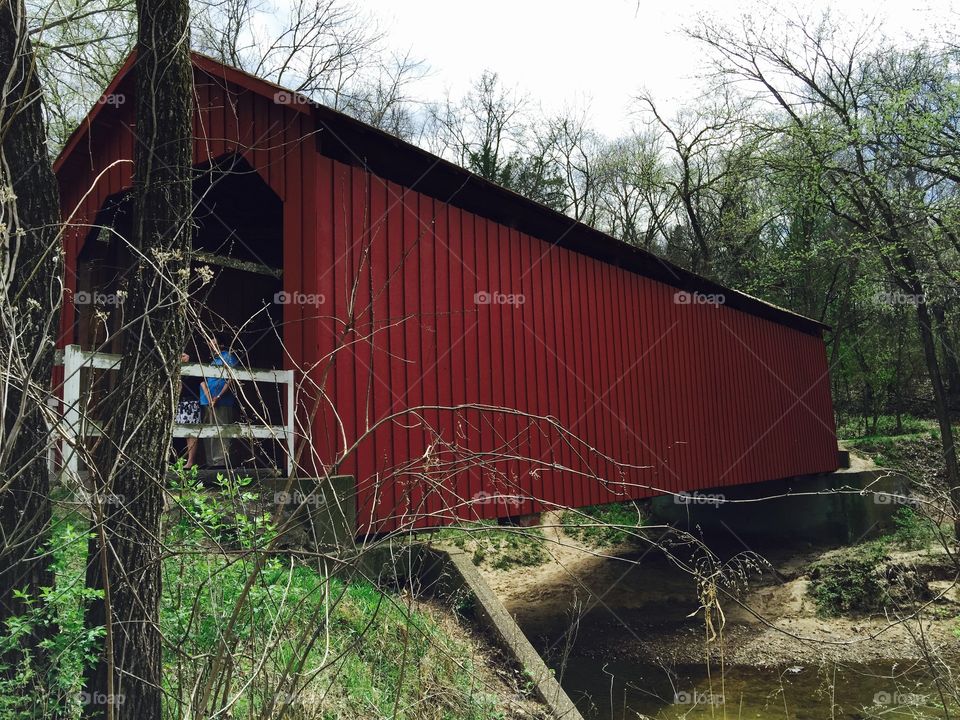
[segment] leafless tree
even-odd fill
[[[407,139],[416,139],[421,127],[411,87],[426,71],[425,64],[410,52],[392,53],[386,48],[385,36],[372,16],[347,0],[299,0],[280,9],[259,0],[201,0],[197,3],[194,24],[194,41],[197,49],[230,65],[294,90],[330,107],[341,110],[377,127]]]
[[[667,178],[668,172],[661,143],[656,136],[648,133],[636,133],[605,144],[597,164],[598,184],[602,208],[601,228],[626,242],[656,252],[663,252],[670,225],[674,221],[676,210],[676,196],[671,192]]]
[[[462,98],[455,100],[449,97],[442,103],[430,107],[431,128],[429,143],[436,153],[449,158],[486,179],[497,182],[510,173],[507,167],[512,154],[523,141],[527,130],[524,102],[518,97],[517,91],[505,87],[496,72],[485,71]]]
[[[547,123],[548,141],[558,168],[558,173],[563,180],[566,199],[565,212],[576,220],[595,227],[599,223],[600,201],[600,182],[598,169],[601,140],[588,126],[586,112],[571,109],[558,115]]]
[[[45,100],[45,110],[52,156],[58,151],[107,86],[132,48],[136,30],[133,0],[57,0],[52,3],[28,3],[29,32],[36,45],[37,64]]]
[[[666,118],[650,95],[640,95],[639,102],[666,144],[668,154],[672,159],[672,171],[662,179],[673,192],[683,221],[682,227],[689,230],[690,242],[689,258],[685,264],[697,273],[710,274],[729,219],[729,214],[748,182],[750,153],[741,151],[746,139],[745,107],[728,95],[721,97],[720,103],[699,106],[696,110],[681,111],[673,122]]]

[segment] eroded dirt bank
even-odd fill
[[[696,578],[689,570],[697,565],[696,553],[673,548],[674,560],[651,543],[596,550],[572,539],[558,528],[558,518],[546,515],[543,522],[550,560],[540,566],[497,570],[480,568],[522,628],[550,661],[569,653],[609,661],[624,659],[668,664],[703,663],[707,653],[729,665],[772,666],[800,665],[831,660],[852,663],[919,659],[924,644],[949,657],[960,657],[957,618],[960,614],[960,598],[949,567],[926,551],[899,552],[897,562],[920,565],[936,575],[928,585],[935,595],[922,620],[875,617],[822,618],[807,592],[812,565],[833,551],[772,542],[756,549],[772,566],[756,562],[733,563],[723,570],[746,588],[718,596],[720,612],[713,608],[711,629],[706,625]],[[724,547],[713,548],[724,561],[745,550],[732,538]]]

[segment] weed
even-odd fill
[[[459,528],[455,527],[442,530],[435,533],[434,538],[441,543],[448,543],[470,554],[475,566],[485,564],[496,569],[504,570],[514,567],[529,567],[543,564],[548,558],[544,545],[545,539],[540,528],[524,528],[502,529],[487,520]]]
[[[908,415],[901,416],[900,427],[897,427],[896,416],[892,415],[881,415],[877,419],[875,424],[871,424],[869,431],[862,418],[856,417],[850,417],[841,419],[837,427],[837,434],[839,438],[848,440],[923,434],[929,432],[935,425],[934,421],[924,418]]]
[[[0,716],[6,720],[39,717],[69,717],[79,713],[79,698],[85,669],[95,661],[98,646],[104,634],[103,628],[86,628],[85,615],[87,605],[101,593],[88,589],[83,582],[88,535],[79,522],[61,519],[53,524],[47,551],[52,558],[53,586],[42,588],[38,597],[32,597],[23,591],[15,590],[14,594],[28,608],[23,614],[9,618],[0,632],[0,658],[19,657],[16,667],[8,667],[0,660]],[[45,628],[51,631],[40,645],[50,664],[44,668],[37,658],[24,651],[24,640],[33,633],[43,634]]]
[[[188,510],[166,533],[160,625],[163,638],[164,718],[183,717],[196,709],[199,691],[210,680],[211,659],[228,649],[227,683],[232,683],[229,697],[215,698],[204,713],[214,713],[229,699],[231,717],[356,718],[379,717],[483,720],[497,716],[502,700],[478,681],[474,647],[441,627],[430,613],[411,606],[406,598],[381,591],[368,582],[335,579],[290,558],[249,549],[223,552],[210,542],[211,533],[230,536],[240,545],[259,547],[266,524],[244,525],[242,505],[222,507],[228,496],[213,498],[193,488],[180,495]],[[56,625],[57,631],[44,646],[57,661],[48,672],[27,654],[16,667],[0,667],[0,719],[17,720],[39,717],[79,718],[84,670],[102,654],[103,628],[86,629],[85,608],[99,593],[86,589],[84,580],[89,532],[85,518],[78,517],[58,524],[49,547],[56,584],[33,599],[20,593],[29,610],[0,629],[0,656],[23,646],[23,638],[38,625]],[[248,491],[240,482],[225,489],[239,500]],[[38,698],[38,685],[46,691]]]
[[[933,521],[909,507],[903,507],[898,509],[893,518],[896,528],[891,538],[892,542],[907,549],[916,550],[928,548],[938,535],[938,529]]]
[[[634,529],[642,525],[642,518],[637,505],[632,502],[626,502],[586,507],[575,511],[564,511],[560,517],[564,532],[572,538],[592,547],[600,548],[623,544],[635,536]]]
[[[888,599],[887,585],[881,566],[886,559],[885,542],[874,541],[857,546],[843,549],[812,565],[810,592],[821,616],[835,616],[852,613],[872,613],[880,611]]]

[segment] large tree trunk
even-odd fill
[[[50,523],[49,482],[46,455],[49,438],[43,413],[50,394],[55,335],[58,329],[63,266],[58,234],[60,217],[58,192],[47,150],[39,80],[36,75],[33,51],[28,37],[22,0],[0,0],[0,81],[4,94],[0,102],[2,153],[0,160],[0,185],[3,191],[2,208],[5,235],[0,240],[0,278],[0,350],[4,371],[0,378],[0,396],[3,400],[3,436],[0,445],[0,626],[27,608],[13,593],[23,588],[36,600],[41,587],[52,585],[48,559],[42,555]],[[43,665],[43,652],[38,643],[43,638],[33,635],[24,649]]]
[[[952,338],[946,315],[946,310],[943,304],[932,305],[932,313],[936,321],[935,332],[942,354],[946,380],[946,394],[951,413],[956,414],[960,409],[960,366],[955,345]]]
[[[106,702],[87,706],[87,716],[150,720],[161,716],[161,640],[158,623],[161,588],[161,513],[174,409],[180,389],[179,360],[184,344],[187,279],[191,246],[192,68],[189,53],[189,0],[138,0],[138,55],[136,63],[136,135],[132,255],[125,315],[132,320],[125,331],[117,397],[112,402],[105,443],[94,474],[98,492],[113,494],[119,503],[107,503],[91,546],[88,585],[104,590],[104,599],[91,610],[90,622],[108,627],[104,655],[88,677],[89,696]]]

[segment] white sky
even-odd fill
[[[645,87],[663,108],[675,107],[698,93],[697,73],[703,69],[702,51],[679,30],[703,10],[732,19],[755,4],[734,0],[484,0],[357,0],[382,22],[391,46],[407,49],[430,65],[432,74],[419,84],[419,94],[428,99],[441,99],[448,88],[456,98],[485,68],[498,72],[503,81],[549,111],[566,105],[589,106],[592,127],[610,136],[625,132],[630,126],[628,107],[631,97]],[[856,22],[872,16],[883,20],[887,35],[898,36],[938,32],[955,27],[954,4],[948,0],[863,1],[859,0],[802,0],[801,8],[828,7]]]

